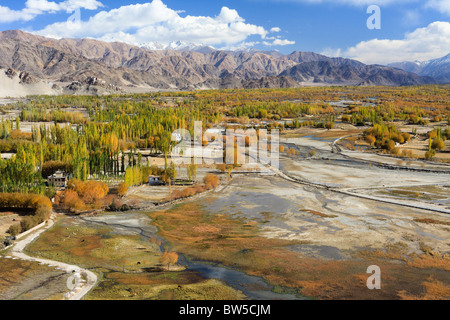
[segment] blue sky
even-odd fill
[[[353,58],[368,63],[387,63],[399,61],[427,60],[444,56],[450,52],[450,0],[239,0],[206,1],[202,0],[128,0],[124,1],[110,0],[34,0],[0,1],[0,30],[17,29],[55,38],[75,38],[88,37],[108,41],[121,41],[133,44],[142,44],[154,41],[166,45],[173,41],[182,41],[208,45],[221,49],[254,48],[264,50],[277,50],[283,53],[295,51],[312,51],[329,55]],[[369,5],[378,5],[381,11],[381,29],[367,29],[366,21],[371,15],[366,12]]]

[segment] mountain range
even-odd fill
[[[50,82],[55,86],[75,91],[81,88],[89,91],[90,85],[118,91],[183,90],[233,88],[269,88],[292,87],[307,85],[389,85],[396,86],[430,84],[438,82],[433,73],[422,75],[399,69],[399,66],[366,65],[355,60],[340,58],[332,58],[312,52],[294,52],[288,55],[284,55],[275,51],[225,51],[203,46],[197,46],[180,42],[165,47],[156,43],[136,46],[118,42],[106,42],[90,39],[52,39],[16,30],[0,31],[0,68],[17,72],[26,72],[29,82],[33,78]]]
[[[418,61],[410,62],[403,62],[393,63],[388,66],[397,68],[408,72],[412,72],[423,76],[427,76],[432,77],[438,81],[444,83],[450,83],[450,52],[449,54],[441,58],[431,60],[423,62]]]

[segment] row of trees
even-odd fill
[[[285,118],[296,118],[291,122],[272,121],[260,127],[275,128],[311,126],[333,129],[337,110],[325,101],[339,101],[344,97],[356,101],[376,101],[377,107],[354,106],[341,120],[359,124],[383,125],[389,121],[430,117],[439,120],[450,117],[448,110],[448,90],[439,85],[413,88],[314,88],[205,91],[193,93],[166,93],[122,96],[114,95],[100,97],[80,96],[36,97],[28,101],[7,108],[17,108],[21,110],[19,117],[0,121],[0,152],[17,153],[12,159],[0,160],[0,192],[45,192],[44,179],[58,169],[63,169],[76,179],[85,180],[89,178],[118,177],[125,176],[127,186],[138,184],[147,173],[139,174],[140,169],[127,169],[142,165],[143,156],[137,149],[145,149],[154,154],[169,154],[176,142],[172,141],[171,133],[177,129],[187,129],[193,137],[193,121],[202,121],[205,129],[231,117],[248,122],[250,118],[256,121],[266,119],[275,120]],[[394,132],[392,136],[377,137],[374,131],[375,145],[391,150],[392,141],[400,143],[407,138]],[[68,122],[70,124],[55,123],[37,126],[29,133],[21,131],[21,121],[35,121]],[[165,179],[173,179],[174,171],[166,166]],[[301,123],[297,118],[304,115],[313,116]],[[428,108],[431,102],[434,108]]]
[[[138,174],[139,169],[134,169],[134,177],[127,168],[141,167],[143,155],[137,151],[137,146],[149,149],[151,153],[161,153],[168,154],[175,143],[170,134],[177,129],[182,128],[193,131],[193,120],[216,121],[216,115],[213,111],[209,112],[200,111],[200,107],[182,106],[173,109],[161,108],[151,100],[132,101],[118,97],[81,97],[63,96],[58,98],[52,97],[40,97],[28,103],[17,105],[22,108],[21,119],[28,121],[44,121],[53,120],[70,121],[72,125],[50,124],[33,127],[31,134],[20,131],[20,118],[15,121],[7,119],[0,122],[0,152],[11,152],[17,154],[10,159],[0,160],[0,191],[38,192],[43,193],[45,189],[44,179],[59,169],[66,171],[75,179],[86,180],[90,177],[99,178],[112,176],[117,177],[126,175],[128,185],[139,183],[147,173]],[[66,111],[67,106],[82,106],[91,118],[80,121],[75,120],[77,113]],[[164,174],[173,179],[175,171],[168,168]],[[61,103],[59,108],[49,113],[44,111],[54,108],[54,102]]]
[[[48,198],[44,196],[36,194],[12,193],[0,193],[0,208],[7,209],[20,209],[28,211],[31,214],[23,218],[21,222],[11,225],[7,232],[11,235],[15,236],[30,229],[39,224],[49,219],[51,214],[52,204]]]

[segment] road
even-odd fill
[[[69,300],[80,300],[85,297],[96,284],[97,282],[97,275],[88,270],[80,268],[79,266],[71,265],[60,262],[40,258],[30,257],[23,252],[26,246],[28,245],[40,236],[44,232],[53,226],[55,217],[54,213],[45,226],[28,235],[14,244],[10,251],[12,257],[24,260],[36,262],[60,269],[68,273],[72,273],[74,275],[68,279],[74,279],[73,285],[68,286],[68,292],[64,295],[64,299]]]

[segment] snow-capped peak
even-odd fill
[[[207,46],[202,44],[197,44],[188,42],[180,41],[175,41],[171,42],[168,44],[164,44],[157,42],[153,41],[148,43],[139,44],[139,47],[146,49],[153,50],[167,50],[190,51],[196,51],[215,50],[215,48],[211,46]]]

